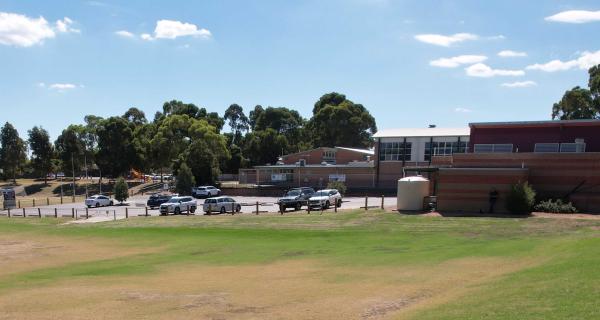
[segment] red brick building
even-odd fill
[[[576,120],[572,121],[540,121],[492,123],[471,123],[470,152],[465,154],[453,154],[450,165],[433,162],[439,169],[435,177],[438,200],[438,209],[442,211],[487,211],[489,206],[489,192],[494,187],[499,193],[498,211],[505,210],[505,198],[511,185],[520,181],[528,181],[538,194],[539,198],[565,198],[573,202],[580,211],[600,212],[600,120]]]

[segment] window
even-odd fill
[[[452,142],[426,142],[425,147],[424,157],[425,161],[429,161],[432,155],[435,156],[448,156],[454,153],[466,153],[468,149],[467,142],[465,141],[456,141]]]
[[[405,142],[383,142],[385,143],[380,143],[379,156],[380,161],[411,161],[412,142],[403,143]]]
[[[585,152],[585,143],[561,143],[560,146],[560,152],[570,153],[574,153]]]
[[[323,152],[323,161],[326,162],[335,164],[335,151],[331,150],[327,150]]]
[[[539,153],[554,153],[559,152],[559,143],[536,143],[534,148],[534,152]]]
[[[474,152],[477,153],[512,153],[513,151],[513,145],[511,144],[475,144],[474,147]]]

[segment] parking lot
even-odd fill
[[[118,205],[96,208],[86,208],[84,202],[69,203],[21,209],[11,209],[11,217],[23,217],[23,211],[27,217],[74,217],[78,219],[77,222],[92,222],[107,221],[117,219],[123,219],[127,216],[132,217],[149,215],[150,216],[159,216],[159,210],[146,208],[146,203],[149,197],[150,196],[135,196],[130,198],[122,205]],[[242,204],[241,214],[254,214],[256,210],[256,203],[259,202],[259,213],[275,213],[279,211],[279,208],[276,204],[278,197],[256,197],[234,196],[235,201]],[[365,197],[348,197],[343,199],[342,205],[340,209],[355,209],[364,207],[365,203]],[[381,197],[370,197],[368,200],[368,207],[377,207],[381,206]],[[396,203],[396,197],[386,197],[384,200],[384,207],[393,207]],[[195,213],[197,215],[203,215],[202,206],[205,199],[197,199],[198,209]],[[8,216],[8,211],[4,210],[0,212],[3,216]],[[293,209],[288,209],[287,212],[293,213]],[[306,212],[306,206],[304,206],[302,212]]]

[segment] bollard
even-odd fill
[[[89,219],[89,211],[87,206],[85,209],[86,215],[86,219]]]
[[[38,212],[38,217],[41,218],[42,217],[41,214],[41,209],[39,208],[37,208]]]
[[[148,217],[148,207],[145,207],[145,216]]]
[[[22,208],[23,217],[25,218],[26,217],[26,213],[25,208]]]
[[[34,197],[33,202],[33,207],[36,207],[36,202]]]
[[[54,213],[56,219],[58,216],[57,212],[57,208],[54,208]]]
[[[365,211],[369,210],[368,209],[368,197],[366,194],[365,199]]]
[[[10,208],[6,209],[8,210],[8,218],[11,218],[11,213]]]
[[[127,220],[128,217],[128,209],[126,206],[125,211],[125,216]]]
[[[381,210],[384,210],[384,195],[382,195],[381,198]]]

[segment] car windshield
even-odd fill
[[[176,198],[172,198],[168,200],[167,203],[178,203],[179,201],[180,200]]]
[[[315,193],[314,192],[313,197],[328,196],[328,192],[320,191]]]
[[[288,192],[287,191],[286,196],[288,196],[292,197],[298,196],[302,193],[298,190],[293,190]]]

